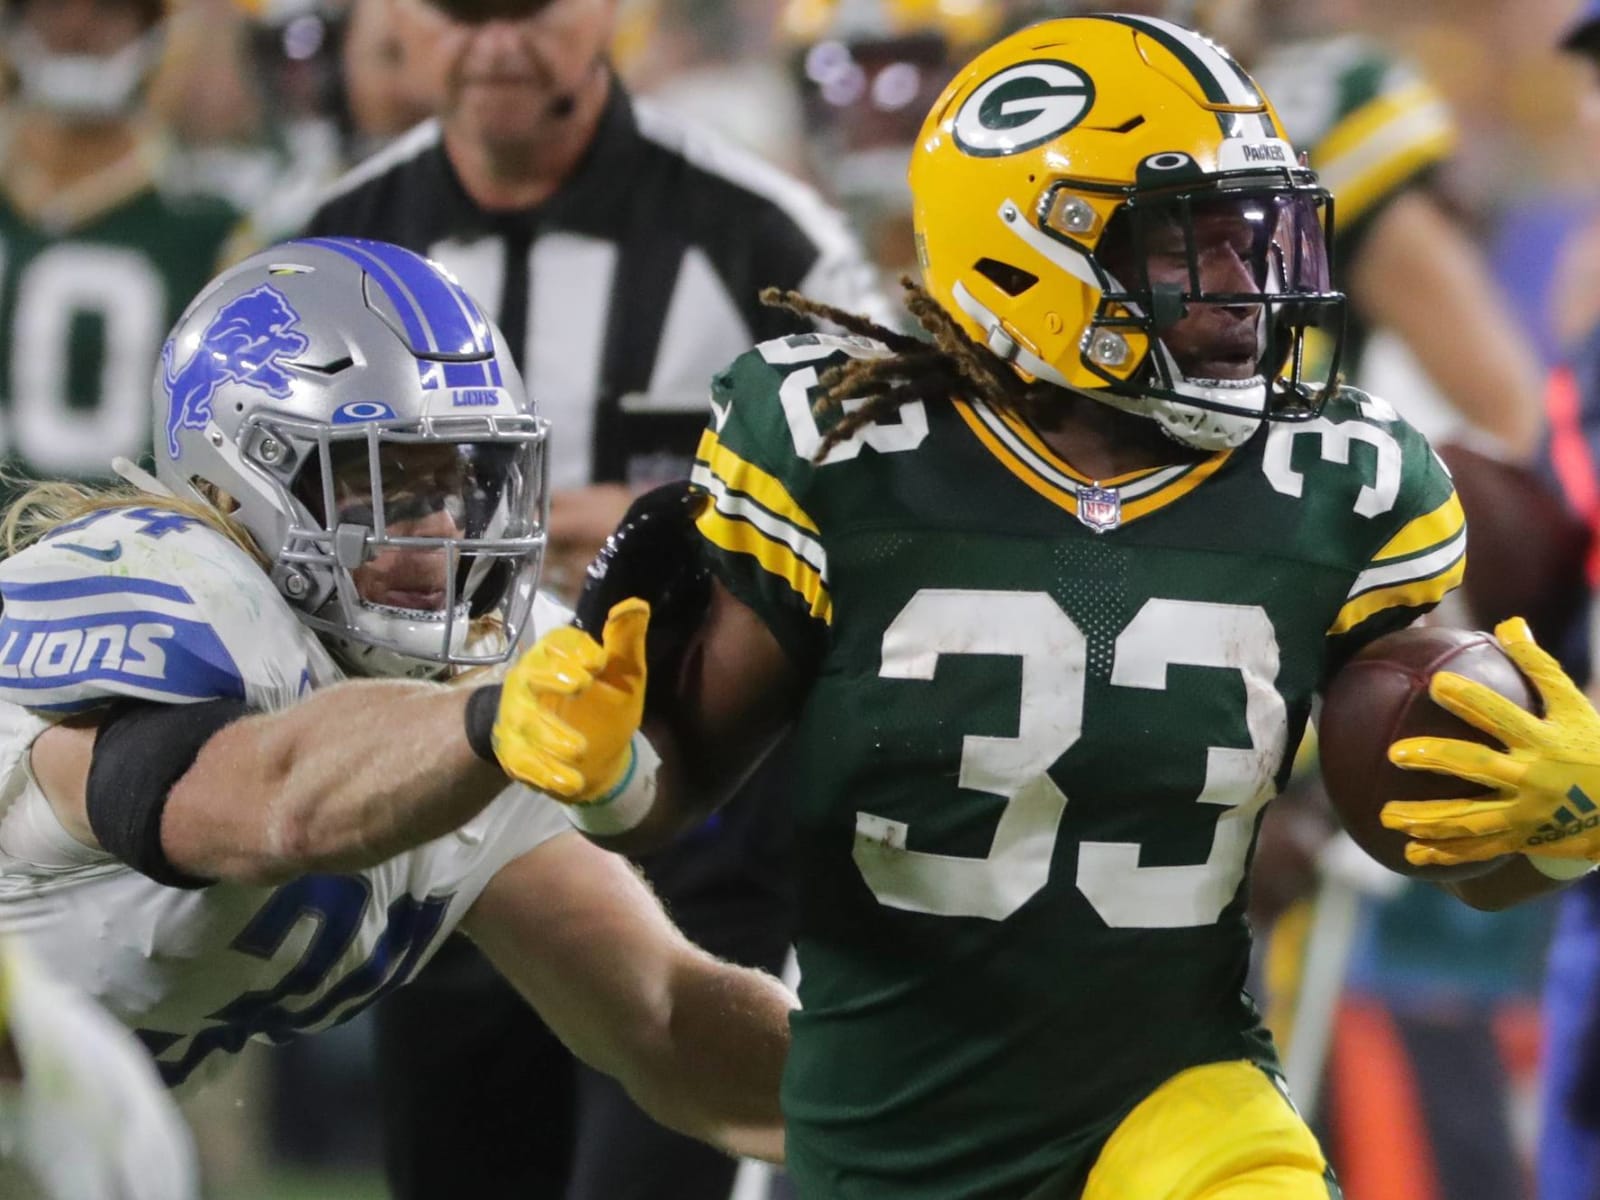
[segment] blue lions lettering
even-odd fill
[[[295,328],[300,318],[279,292],[265,284],[223,306],[202,334],[199,346],[183,367],[173,370],[174,343],[169,340],[163,348],[165,380],[170,399],[167,427],[169,452],[174,460],[182,455],[177,435],[181,428],[203,429],[212,415],[211,404],[215,391],[226,382],[262,389],[277,400],[289,397],[291,378],[279,364],[281,360],[297,356],[307,349],[310,340]]]

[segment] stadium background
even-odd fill
[[[1600,121],[1584,120],[1587,84],[1581,64],[1555,47],[1580,6],[1576,0],[1263,0],[1321,29],[1364,33],[1411,59],[1447,100],[1461,131],[1455,153],[1434,182],[1489,260],[1543,369],[1555,367],[1568,340],[1600,314],[1600,186]],[[416,117],[401,76],[352,80],[351,105],[366,133],[340,139],[328,124],[326,72],[340,67],[333,52],[341,29],[362,40],[381,76],[386,60],[379,0],[172,0],[162,60],[148,98],[170,146],[160,183],[177,191],[220,192],[247,215],[241,245],[291,231],[338,169]],[[187,1105],[205,1160],[209,1194],[253,1200],[384,1195],[377,1169],[367,1023],[362,1021],[279,1051],[253,1047],[229,1077]],[[811,174],[799,62],[816,32],[796,20],[794,0],[620,0],[617,69],[637,92],[715,126],[796,174]],[[1359,933],[1353,980],[1381,997],[1386,987],[1434,989],[1444,1002],[1491,1009],[1513,1085],[1509,1094],[1518,1151],[1529,1156],[1539,1119],[1537,996],[1548,911],[1537,909],[1491,926],[1462,922],[1459,967],[1396,982],[1366,933]],[[1379,334],[1370,349],[1362,383],[1411,415],[1427,412],[1447,426],[1446,409],[1396,340]],[[972,0],[964,13],[981,24],[1007,19]],[[741,1195],[760,1194],[752,1175]]]

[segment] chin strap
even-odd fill
[[[116,455],[111,463],[112,472],[125,481],[147,493],[176,499],[175,494],[162,482],[126,457]]]

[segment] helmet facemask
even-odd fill
[[[388,243],[332,238],[300,240],[269,248],[224,272],[192,302],[169,336],[152,382],[156,476],[174,495],[201,503],[225,495],[232,519],[248,532],[282,598],[357,674],[425,676],[505,662],[527,622],[546,542],[548,506],[545,458],[548,423],[537,415],[499,331],[453,277],[421,256]]]
[[[264,416],[252,457],[260,460],[263,443],[285,469],[274,474],[285,503],[295,514],[273,574],[301,578],[303,598],[295,597],[306,623],[321,632],[347,665],[366,675],[437,675],[454,666],[484,666],[501,662],[528,620],[545,547],[545,424],[532,416],[435,418],[416,428],[363,424],[343,429]]]
[[[1082,364],[1107,385],[1089,393],[1115,406],[1150,417],[1179,442],[1205,451],[1242,445],[1266,420],[1298,421],[1315,417],[1336,379],[1343,320],[1343,296],[1332,289],[1327,249],[1333,205],[1325,190],[1292,179],[1215,177],[1203,185],[1163,191],[1134,191],[1111,218],[1094,256],[1103,294],[1083,342]],[[1122,331],[1138,331],[1150,350],[1133,375],[1121,377],[1110,369],[1129,344]],[[1312,351],[1309,336],[1313,330],[1328,334],[1332,350],[1324,357]],[[1046,201],[1046,220],[1063,206]]]

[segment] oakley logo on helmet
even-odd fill
[[[199,345],[184,366],[174,370],[175,343],[170,340],[163,346],[164,381],[171,401],[167,420],[168,452],[175,461],[182,455],[177,435],[182,428],[202,430],[212,415],[211,402],[216,390],[225,383],[236,383],[262,390],[277,400],[290,395],[291,378],[279,362],[303,354],[310,340],[296,329],[300,318],[280,292],[265,284],[223,306],[201,334]]]
[[[374,401],[355,401],[344,404],[333,412],[330,423],[337,425],[369,422],[370,421],[395,419],[396,415],[394,411],[389,405]]]
[[[1089,77],[1074,66],[1058,61],[1036,60],[1014,65],[988,79],[963,103],[951,126],[956,144],[968,155],[984,157],[1015,154],[1049,141],[1077,125],[1094,105],[1095,88]]]

